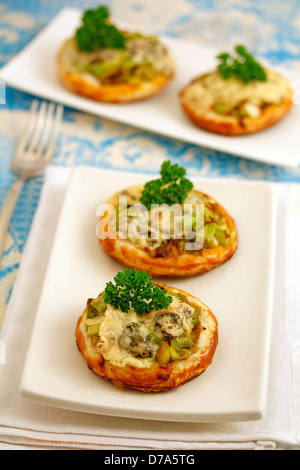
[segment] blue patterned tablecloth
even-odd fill
[[[229,155],[222,152],[202,148],[156,135],[97,117],[89,116],[71,109],[65,109],[63,131],[60,137],[53,164],[71,166],[85,164],[126,171],[158,171],[163,160],[168,158],[185,166],[189,174],[223,178],[230,177],[281,182],[300,182],[300,169],[290,169],[260,163]],[[109,6],[114,18],[157,34],[162,34],[203,42],[200,29],[195,27],[196,22],[207,25],[212,12],[221,12],[224,19],[243,24],[255,31],[258,39],[253,46],[256,52],[276,65],[281,65],[300,72],[300,4],[298,0],[262,2],[258,0],[230,0],[219,2],[203,0],[126,0],[113,0],[102,2]],[[6,63],[27,45],[63,7],[73,6],[83,9],[98,6],[99,0],[72,0],[39,0],[32,1],[20,0],[0,1],[0,67]],[[8,236],[6,250],[0,267],[0,312],[4,310],[17,273],[22,253],[39,199],[43,181],[41,177],[25,184],[13,217]],[[18,90],[6,88],[6,104],[0,104],[0,209],[14,178],[9,169],[16,143],[19,138],[22,126],[33,97]]]

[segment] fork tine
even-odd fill
[[[39,159],[42,155],[44,150],[46,149],[47,143],[49,140],[50,131],[53,124],[53,116],[55,108],[55,103],[51,102],[48,107],[44,122],[43,129],[42,129],[40,142],[37,148],[37,156]]]
[[[63,106],[59,105],[57,105],[52,128],[52,133],[48,145],[45,156],[45,160],[48,161],[51,159],[54,152],[57,135],[58,134],[63,114],[63,110],[64,110]]]
[[[39,102],[37,101],[39,100],[34,100],[31,105],[31,107],[28,120],[27,121],[25,130],[22,136],[16,149],[14,158],[17,159],[21,156],[19,155],[24,152],[28,144],[30,137],[32,134],[34,127],[36,111],[37,111]]]
[[[28,146],[27,151],[29,154],[35,151],[36,147],[37,147],[41,131],[41,126],[42,126],[45,119],[46,114],[47,110],[47,103],[43,101],[40,106],[40,108],[38,112],[35,117],[35,124],[33,133],[30,139],[29,145]]]
[[[37,101],[32,104],[30,116],[25,135],[22,139],[22,145],[19,145],[13,159],[11,167],[13,171],[25,178],[35,176],[41,173],[51,161],[55,150],[57,136],[59,129],[59,125],[62,118],[64,107],[58,104],[55,111],[55,103],[48,104],[42,101],[39,112],[37,109]]]

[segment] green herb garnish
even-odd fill
[[[234,57],[228,53],[223,53],[217,56],[221,63],[218,66],[218,70],[222,76],[225,80],[229,78],[234,75],[235,76],[244,83],[248,83],[253,80],[263,81],[267,81],[267,76],[265,71],[261,65],[257,62],[244,46],[238,45],[235,50],[238,56]]]
[[[177,203],[182,204],[193,187],[193,183],[185,177],[186,171],[184,168],[178,166],[178,164],[171,165],[169,159],[162,164],[160,172],[161,178],[147,182],[144,187],[140,200],[141,203],[149,209],[151,208],[151,204],[162,204],[164,203],[170,205]]]
[[[101,6],[94,10],[90,9],[85,11],[82,17],[82,26],[77,29],[76,34],[76,39],[79,50],[90,52],[97,49],[102,48],[124,49],[126,41],[125,37],[118,29],[118,28],[109,22],[109,12],[108,8],[104,6]]]
[[[119,272],[114,278],[115,284],[112,282],[107,283],[104,296],[104,300],[116,308],[120,308],[123,312],[128,312],[131,307],[139,314],[148,313],[153,310],[156,311],[165,308],[172,302],[172,296],[168,296],[166,290],[158,287],[151,282],[151,276],[146,273],[136,269],[125,268],[123,272]]]

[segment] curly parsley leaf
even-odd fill
[[[94,10],[90,9],[85,11],[82,17],[82,25],[77,30],[75,34],[78,48],[83,51],[88,52],[101,48],[124,49],[126,41],[125,36],[114,25],[109,22],[109,12],[108,8],[104,6],[101,6]]]
[[[233,75],[235,76],[244,83],[248,83],[253,80],[263,81],[267,81],[267,76],[265,71],[262,67],[247,50],[244,46],[238,45],[240,46],[236,46],[235,50],[237,54],[235,57],[226,52],[218,55],[217,57],[220,61],[218,68],[219,72],[225,80],[229,79]]]
[[[182,204],[193,187],[193,183],[185,177],[186,170],[177,164],[172,165],[170,160],[163,162],[160,172],[161,178],[147,182],[144,187],[140,200],[141,203],[150,209],[152,204],[166,204],[171,205],[177,203]]]
[[[151,276],[144,272],[135,269],[125,268],[123,272],[119,272],[114,278],[115,283],[111,282],[107,283],[104,296],[104,301],[112,305],[116,308],[120,308],[123,312],[127,312],[132,308],[139,314],[149,313],[151,310],[157,311],[167,307],[172,301],[172,296],[168,296],[166,290],[158,287],[151,282]]]

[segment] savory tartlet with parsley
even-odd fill
[[[126,267],[139,269],[157,277],[189,277],[212,270],[231,258],[234,254],[238,245],[237,231],[234,220],[220,203],[211,196],[194,188],[193,183],[185,176],[186,170],[177,164],[172,165],[169,160],[162,163],[159,178],[140,185],[131,186],[116,193],[107,200],[106,211],[99,219],[97,233],[101,245],[107,255],[121,263]],[[164,226],[161,222],[161,208],[169,208],[170,222],[168,231],[164,230]],[[174,229],[181,225],[181,232]],[[177,216],[173,208],[179,209]]]
[[[282,120],[288,113],[292,106],[292,91],[289,81],[277,72],[261,66],[247,50],[244,46],[236,46],[236,52],[234,56],[226,52],[218,55],[219,64],[215,70],[201,75],[195,78],[180,91],[179,98],[182,109],[191,121],[201,128],[214,133],[231,136],[238,135],[251,134],[267,128]]]
[[[103,292],[96,298],[88,300],[84,311],[78,320],[75,333],[77,346],[87,362],[89,368],[98,375],[118,386],[146,392],[157,392],[171,390],[202,374],[212,362],[218,342],[218,322],[211,310],[200,300],[186,292],[169,286],[153,283],[149,274],[140,271],[126,268],[114,277],[114,282],[108,282]]]
[[[123,31],[116,27],[110,20],[108,7],[101,6],[96,9],[85,11],[82,17],[82,24],[76,31],[75,35],[64,42],[57,55],[57,70],[59,79],[64,86],[76,93],[97,101],[120,103],[141,100],[157,94],[168,84],[173,77],[175,70],[173,59],[164,44],[155,36],[148,36],[138,32]]]

